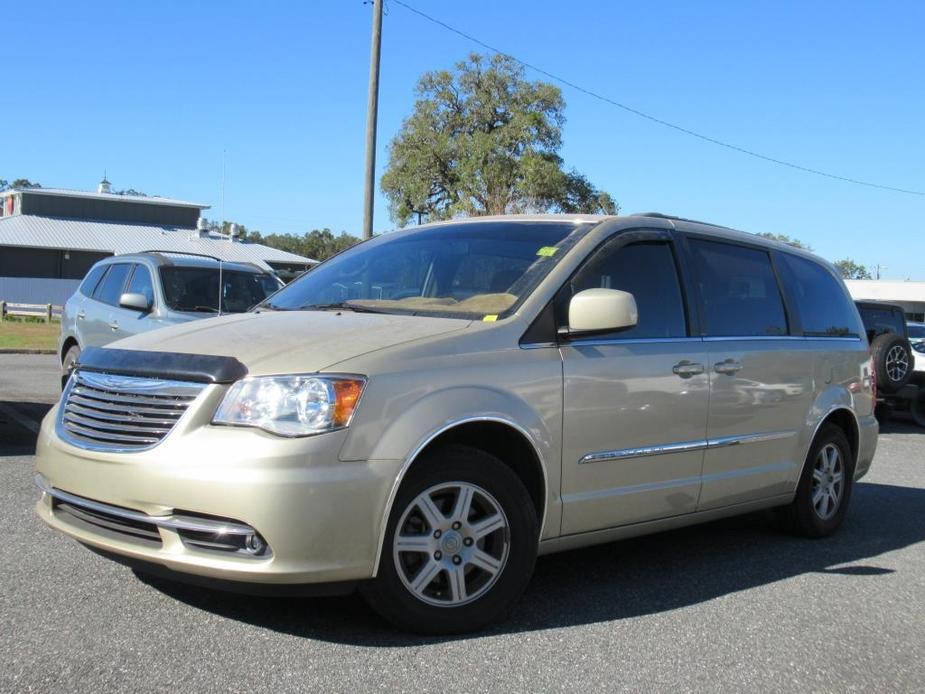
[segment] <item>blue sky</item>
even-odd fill
[[[1,100],[0,178],[26,177],[50,186],[92,189],[106,168],[115,187],[211,203],[210,217],[220,217],[222,152],[226,152],[225,217],[267,232],[299,232],[325,226],[358,234],[361,226],[365,114],[371,9],[360,0],[313,0],[309,2],[77,2],[21,3],[4,11],[0,26],[5,64]],[[518,57],[658,117],[770,156],[854,178],[925,192],[924,2],[645,2],[518,0],[407,0],[412,5]],[[755,231],[773,231],[799,237],[828,259],[851,257],[869,267],[880,263],[885,278],[925,280],[925,198],[856,186],[770,165],[657,126],[564,87],[567,104],[563,154],[567,162],[614,195],[625,212],[658,210]],[[450,66],[478,47],[388,2],[383,35],[378,172],[385,168],[388,143],[412,108],[414,83],[423,71]],[[376,206],[376,230],[392,227],[381,195]]]

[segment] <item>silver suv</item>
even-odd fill
[[[330,593],[358,588],[373,607],[402,628],[445,634],[478,628],[498,618],[527,587],[536,556],[773,507],[787,529],[808,537],[826,537],[843,523],[855,481],[868,472],[876,447],[875,392],[868,343],[857,311],[833,267],[809,253],[726,228],[656,215],[621,217],[502,217],[434,224],[384,234],[327,260],[250,313],[164,329],[83,353],[59,403],[45,418],[37,446],[38,515],[52,527],[137,570],[234,590]]]
[[[84,348],[94,346],[102,346],[119,339],[166,326],[224,313],[245,312],[282,287],[282,281],[255,265],[223,262],[214,257],[192,254],[146,252],[106,258],[93,266],[73,296],[67,301],[62,315],[59,351],[64,382]],[[219,298],[220,275],[222,287],[220,303]]]

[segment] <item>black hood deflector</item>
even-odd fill
[[[234,382],[246,376],[248,372],[246,367],[234,357],[151,351],[130,350],[94,347],[89,347],[80,354],[76,367],[83,370],[113,374],[205,383],[225,384]]]

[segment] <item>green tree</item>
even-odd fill
[[[239,224],[239,232],[242,238],[248,242],[259,243],[316,260],[322,261],[350,247],[359,242],[358,238],[343,232],[336,236],[327,228],[313,230],[306,234],[272,234],[264,235],[257,231],[249,231]]]
[[[25,189],[32,188],[42,188],[41,184],[37,182],[33,183],[28,179],[24,178],[20,178],[14,180],[10,185],[11,188]]]
[[[467,60],[457,64],[454,72],[444,70],[425,73],[417,83],[415,108],[391,143],[388,167],[380,183],[389,201],[392,218],[402,227],[417,214],[433,220],[463,215],[503,214],[531,211],[548,211],[615,214],[619,207],[609,194],[595,188],[587,178],[574,170],[566,171],[558,152],[561,146],[565,104],[559,88],[547,83],[526,81],[523,68],[508,56],[496,55],[488,59],[472,53]]]
[[[0,192],[4,192],[16,188],[20,189],[29,188],[42,188],[41,184],[37,183],[33,183],[28,179],[20,178],[10,182],[4,179],[0,179]]]
[[[871,279],[872,275],[865,266],[857,263],[851,259],[842,259],[833,263],[843,279]]]
[[[781,242],[794,247],[811,251],[812,249],[810,246],[795,238],[792,238],[783,234],[776,234],[768,232],[764,232],[756,235],[765,238]]]

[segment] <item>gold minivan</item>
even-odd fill
[[[621,217],[515,216],[454,221],[386,233],[329,259],[249,312],[166,328],[83,352],[59,402],[43,423],[37,446],[38,513],[44,521],[92,549],[137,569],[211,587],[276,594],[345,592],[358,588],[374,609],[405,629],[449,634],[478,628],[499,618],[526,588],[538,555],[774,507],[787,529],[812,538],[832,534],[845,517],[854,483],[870,468],[879,429],[873,415],[875,385],[864,331],[854,305],[833,267],[807,252],[727,228],[656,214]]]

